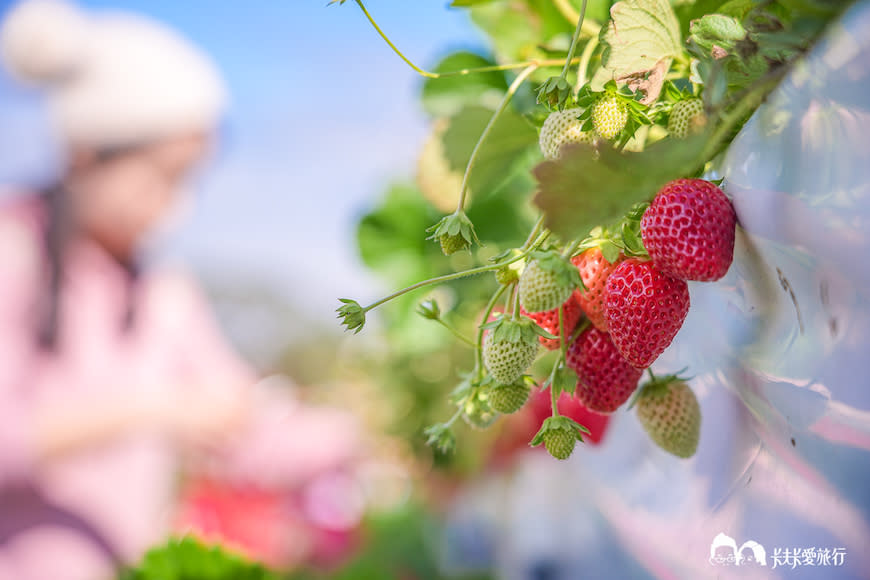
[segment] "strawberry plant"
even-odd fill
[[[530,443],[543,445],[555,458],[566,459],[590,431],[578,420],[562,413],[564,396],[583,404],[582,421],[618,411],[636,389],[640,375],[677,337],[690,306],[688,281],[715,283],[730,269],[738,216],[722,189],[703,178],[716,170],[718,158],[759,105],[848,3],[831,0],[702,1],[632,0],[452,0],[451,7],[464,10],[489,39],[490,55],[454,52],[430,71],[420,67],[391,41],[362,0],[333,0],[330,4],[355,4],[388,46],[424,79],[421,102],[434,124],[419,161],[419,193],[404,187],[361,221],[359,241],[364,261],[405,287],[368,305],[343,297],[337,313],[346,329],[360,333],[372,311],[391,301],[383,315],[398,389],[411,390],[428,421],[438,406],[430,389],[413,389],[415,365],[438,359],[443,382],[458,381],[447,399],[455,409],[451,417],[425,428],[429,443],[442,452],[456,450],[455,426],[459,418],[479,429],[498,423],[499,413],[513,413],[542,391],[548,393],[551,411]],[[697,401],[684,380],[656,378],[636,393],[639,418],[654,442],[679,457],[690,457],[696,450],[701,416]],[[413,295],[423,288],[435,289],[421,305]]]

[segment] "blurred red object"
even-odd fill
[[[179,532],[193,535],[206,542],[217,543],[275,569],[287,570],[304,563],[327,568],[341,562],[352,553],[358,543],[356,526],[338,529],[329,528],[311,521],[306,515],[301,494],[280,490],[266,489],[250,485],[241,485],[205,478],[193,478],[185,483],[182,489],[174,528]]]

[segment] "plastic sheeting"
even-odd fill
[[[495,476],[471,488],[449,516],[444,551],[448,570],[494,565],[500,578],[530,580],[629,578],[691,579],[702,578],[870,578],[870,209],[870,1],[854,5],[750,120],[725,156],[720,172],[740,218],[733,266],[725,278],[714,284],[690,283],[692,306],[682,331],[654,367],[658,375],[688,366],[704,414],[698,455],[687,461],[668,455],[648,441],[632,412],[618,411],[602,446],[580,448],[569,461],[560,464],[544,454],[529,453],[512,473]],[[460,541],[472,529],[475,542]]]

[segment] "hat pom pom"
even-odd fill
[[[45,85],[60,82],[75,74],[87,49],[87,19],[75,6],[63,0],[25,0],[12,8],[0,26],[0,58],[10,73],[22,82]]]

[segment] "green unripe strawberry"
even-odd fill
[[[479,393],[466,401],[462,408],[462,416],[468,425],[476,429],[485,429],[491,426],[497,418],[497,413],[491,406],[486,396]]]
[[[577,441],[583,441],[582,434],[588,434],[589,430],[568,417],[557,415],[548,418],[544,421],[540,429],[529,445],[536,446],[543,443],[550,455],[559,460],[565,460],[572,454]]]
[[[448,256],[460,251],[465,250],[470,247],[470,243],[460,234],[451,235],[447,234],[443,234],[438,238],[443,253]]]
[[[534,361],[539,349],[538,336],[545,332],[529,319],[521,316],[516,320],[503,317],[493,322],[486,324],[483,328],[487,329],[483,343],[483,360],[486,370],[497,383],[506,384],[512,384],[522,376]]]
[[[644,385],[636,401],[638,419],[652,440],[665,451],[682,458],[689,458],[695,454],[699,441],[701,418],[700,408],[696,396],[684,381],[670,377],[666,379],[657,379]]]
[[[582,130],[584,122],[577,118],[584,110],[579,108],[574,108],[561,111],[554,111],[546,119],[540,131],[539,144],[544,157],[551,160],[559,158],[561,149],[565,144],[581,143],[594,144],[594,137],[590,132]]]
[[[582,283],[578,271],[568,259],[553,251],[547,252],[536,252],[531,255],[535,258],[526,267],[519,279],[519,295],[521,304],[526,311],[533,313],[552,310],[560,307]]]
[[[611,92],[607,92],[592,105],[591,116],[594,129],[597,135],[608,140],[613,140],[620,134],[625,127],[629,116],[629,110],[627,105],[615,94]]]
[[[570,430],[565,429],[547,431],[544,435],[543,440],[546,448],[550,455],[559,460],[565,460],[572,454],[576,443],[576,437]]]
[[[496,269],[495,275],[497,282],[502,285],[512,284],[518,280],[519,276],[516,270],[509,265]]]
[[[463,210],[457,209],[454,213],[444,217],[437,223],[426,230],[430,235],[427,239],[437,240],[440,244],[443,254],[449,255],[461,250],[468,249],[474,243],[479,243],[472,223]]]
[[[530,388],[523,378],[511,384],[496,384],[488,391],[488,401],[493,410],[505,414],[510,414],[519,410],[527,402],[530,392]]]
[[[668,122],[667,128],[669,133],[675,138],[682,139],[693,133],[697,132],[706,122],[706,117],[703,102],[700,98],[689,98],[677,102],[672,108]]]

